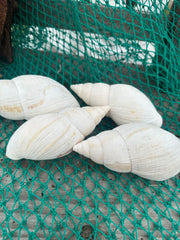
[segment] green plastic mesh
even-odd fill
[[[179,16],[180,2],[175,0],[172,9],[166,0],[142,0],[136,1],[114,0],[63,0],[19,0],[19,11],[14,15],[12,27],[12,40],[14,55],[13,63],[9,64],[0,62],[0,72],[5,80],[24,74],[39,74],[51,77],[61,83],[69,89],[71,84],[88,82],[125,83],[131,84],[145,93],[153,102],[164,119],[163,128],[179,136],[180,132],[180,86],[179,75],[180,71]],[[9,139],[13,133],[23,122],[7,120],[1,117],[0,122],[1,131],[0,140],[0,238],[4,240],[15,239],[118,239],[180,239],[180,183],[178,175],[166,181],[158,182],[146,180],[130,173],[116,173],[74,153],[60,159],[45,161],[22,160],[17,162],[12,161],[5,156],[5,150]],[[115,123],[108,118],[104,118],[91,135],[94,135],[104,130],[115,128]],[[83,107],[83,102],[78,99]]]

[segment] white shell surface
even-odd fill
[[[136,88],[130,85],[124,84],[118,84],[110,85],[103,83],[88,83],[84,84],[71,85],[71,89],[89,105],[94,106],[109,105],[111,108],[108,114],[118,125],[134,122],[143,122],[150,123],[156,125],[160,127],[162,124],[162,118],[148,97],[143,93]]]
[[[110,108],[109,106],[103,106],[101,107],[87,107],[70,109],[66,109],[60,112],[60,114],[62,114],[69,119],[70,122],[79,129],[80,132],[85,136],[86,136],[92,132],[96,126],[97,125],[99,124],[102,118],[106,115]]]
[[[109,105],[109,97],[110,85],[103,83],[86,83],[82,84],[75,84],[70,86],[73,91],[81,98],[83,99],[83,101],[89,105],[94,106],[102,106]]]
[[[48,113],[54,112],[58,112],[68,107],[79,107],[79,103],[77,101],[73,96],[64,86],[52,79],[44,76],[38,75],[24,75],[13,78],[12,80],[0,80],[0,93],[4,93],[0,97],[0,114],[5,117],[11,119],[15,120],[24,119],[29,119],[35,116]]]
[[[111,85],[111,87],[109,99],[111,108],[110,113],[110,115],[112,118],[118,125],[133,122],[143,122],[152,124],[156,125],[160,127],[162,124],[162,118],[155,108],[154,106],[147,96],[136,88],[132,86],[124,84],[114,84],[116,85]]]
[[[180,140],[175,136],[169,132],[157,127],[150,124],[142,123],[129,123],[118,127],[110,131],[105,131],[78,144],[74,146],[73,150],[87,157],[91,158],[95,162],[103,164],[114,171],[121,172],[131,171],[131,172],[147,179],[160,181],[165,180],[174,176],[180,171]],[[101,145],[102,149],[97,151],[101,154],[94,157],[95,153],[97,154],[96,148],[101,146]],[[96,137],[101,144],[96,144],[97,140]],[[128,161],[129,163],[129,170],[128,167]]]
[[[118,132],[119,131],[113,130],[109,130],[107,131],[101,132],[101,133],[95,136],[91,137],[84,141],[75,145],[73,149],[75,151],[91,159],[95,162],[103,165],[112,170],[122,172],[130,172],[131,170],[131,163],[128,152],[127,147],[124,141]],[[119,148],[121,151],[121,159],[119,162]]]
[[[42,115],[37,116],[29,120],[19,127],[11,137],[7,146],[6,152],[6,156],[14,160],[18,160],[24,158],[35,160],[46,160],[61,157],[67,154],[72,151],[73,146],[77,143],[83,140],[85,136],[91,133],[94,129],[96,125],[105,115],[109,109],[109,108],[104,107],[102,112],[99,111],[99,107],[90,107],[86,108],[69,108],[64,112],[57,113],[53,113]],[[96,112],[98,109],[99,115],[99,119],[95,123],[93,118],[94,114],[93,110]],[[85,111],[89,108],[93,108],[91,110],[91,114],[87,111]],[[76,117],[77,122],[74,122],[73,116],[77,116]],[[81,129],[87,128],[85,134]],[[91,121],[86,121],[89,117]],[[96,118],[97,120],[97,113]]]
[[[123,125],[125,127],[117,129],[125,140],[128,148],[131,161],[132,165],[132,172],[140,176],[148,179],[161,181],[172,177],[179,173],[180,169],[180,140],[176,136],[169,132],[161,128],[156,127],[148,124],[133,124],[131,125]]]
[[[66,119],[61,116],[57,116],[59,115],[55,113],[53,114],[43,115],[35,117],[26,122],[14,133],[9,142],[7,146],[6,156],[14,160],[18,160],[24,158],[35,160],[43,160],[56,158],[60,155],[62,156],[68,153],[76,142],[81,141],[83,138],[82,134],[72,125]],[[68,140],[71,139],[71,141]]]
[[[19,97],[19,94],[15,85],[13,81],[9,80],[0,80],[0,115],[6,118],[14,119],[15,120],[24,119],[24,114],[23,107],[21,101]]]

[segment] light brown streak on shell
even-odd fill
[[[45,148],[44,149],[43,151],[46,152],[54,145],[68,132],[71,126],[72,125],[69,125],[60,136],[53,141]]]
[[[37,107],[38,107],[44,103],[44,99],[41,99],[38,103],[30,105],[29,107],[28,105],[28,109],[33,109]],[[52,86],[50,83],[49,85],[45,87],[43,91],[43,95],[46,96],[47,92],[47,90],[48,90],[53,87],[54,89],[54,87],[58,87],[54,85]]]
[[[64,112],[63,115],[64,113],[64,117],[65,115],[68,119],[69,121],[71,118],[71,114],[68,112]]]
[[[106,167],[114,171],[122,173],[121,172],[123,173],[124,172],[131,172],[131,164],[129,163],[116,163],[118,164],[113,163],[113,165],[111,164],[104,164]]]
[[[21,113],[23,110],[21,106],[16,105],[16,106],[7,105],[3,105],[1,106],[0,107],[0,111],[8,112],[12,112],[15,113],[16,112]]]
[[[143,132],[145,130],[149,129],[149,127],[145,127],[147,128],[142,128],[136,131],[134,131],[130,134],[127,136],[127,139],[138,133]]]
[[[63,154],[58,155],[56,158],[60,158],[72,152],[72,149]]]
[[[166,153],[159,155],[155,155],[155,153],[152,157],[148,156],[148,157],[143,159],[143,162],[146,162],[146,160],[154,159],[158,159],[162,158],[163,159],[167,158],[168,154],[169,155],[169,159],[171,159],[170,156],[171,158],[171,154],[166,152]]]
[[[62,118],[62,116],[58,117],[54,120],[42,128],[37,132],[33,135],[29,142],[27,146],[27,150],[35,138],[38,138],[36,137],[42,133],[40,132],[42,132],[47,128],[51,126],[53,124],[58,120]]]
[[[76,134],[76,132],[74,131],[72,136],[74,137]]]
[[[28,105],[28,109],[33,109],[37,107],[38,107],[44,103],[44,100],[43,99],[38,102],[38,103],[30,105],[29,107]]]
[[[48,90],[51,88],[59,88],[59,86],[53,84],[52,86],[52,84],[48,84],[45,88],[44,86],[43,94],[45,97],[47,93],[47,89]]]

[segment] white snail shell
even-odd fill
[[[81,98],[83,99],[86,104],[93,106],[109,105],[111,108],[108,114],[116,123],[118,125],[133,122],[143,122],[150,123],[156,125],[160,127],[162,124],[162,118],[150,100],[146,95],[136,88],[130,85],[124,84],[118,84],[110,85],[103,83],[87,83],[81,84],[71,85],[71,89]]]
[[[71,152],[74,145],[79,142],[83,140],[85,136],[86,136],[92,132],[96,126],[106,114],[109,109],[108,105],[103,107],[93,107],[75,108],[71,108],[63,110],[59,113],[53,113],[42,115],[37,116],[27,121],[17,129],[10,139],[6,151],[6,156],[14,160],[18,160],[24,158],[35,160],[45,160],[57,158],[66,155]]]
[[[174,176],[180,171],[180,140],[174,135],[167,131],[150,124],[142,123],[128,123],[130,124],[125,124],[108,131],[104,131],[97,135],[89,138],[74,146],[73,150],[91,159],[95,162],[103,165],[112,170],[119,172],[131,172],[147,179],[160,181],[165,180]]]
[[[16,120],[29,119],[35,116],[47,113],[58,112],[63,109],[69,107],[79,107],[79,103],[77,101],[73,96],[64,86],[52,79],[44,76],[38,75],[23,75],[16,77],[11,80],[0,80],[0,115],[4,117],[9,119]]]

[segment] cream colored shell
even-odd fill
[[[83,84],[71,85],[71,89],[81,98],[83,99],[85,103],[92,106],[96,106],[109,105],[111,108],[109,112],[109,116],[119,125],[132,122],[143,122],[150,123],[156,125],[160,127],[162,124],[162,118],[148,97],[143,93],[136,88],[130,85],[124,84],[118,84],[110,85],[103,83],[87,83]]]
[[[142,123],[128,123],[108,131],[105,131],[74,146],[73,150],[93,160],[94,162],[105,165],[109,169],[119,172],[131,172],[147,179],[160,181],[165,180],[174,176],[180,171],[180,140],[175,136],[169,132],[150,124]]]
[[[84,139],[84,137],[91,133],[108,111],[110,107],[93,107],[75,108],[71,108],[63,110],[59,113],[53,113],[42,115],[37,116],[27,121],[17,129],[10,139],[6,151],[6,156],[14,160],[18,160],[24,158],[35,160],[45,160],[57,158],[66,155],[71,152],[74,145]]]
[[[47,113],[58,112],[63,109],[69,107],[79,107],[79,103],[77,101],[73,96],[64,86],[52,79],[44,76],[36,75],[21,75],[23,76],[16,77],[11,80],[0,80],[0,115],[6,118],[16,120],[25,119],[29,119],[35,116]]]

